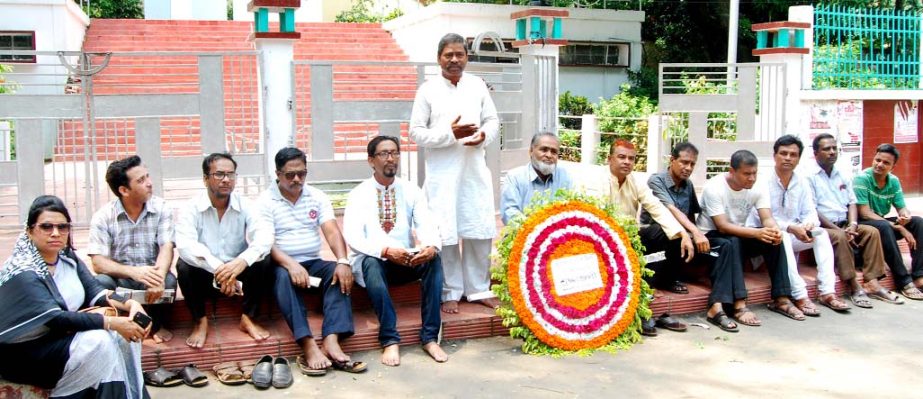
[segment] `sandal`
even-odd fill
[[[734,314],[734,319],[737,323],[748,326],[755,327],[761,326],[761,322],[752,311],[745,306],[739,309],[735,309]],[[754,316],[752,320],[747,321],[742,317],[748,313]]]
[[[772,311],[797,321],[804,321],[805,317],[803,313],[790,301],[786,301],[781,304],[778,304],[774,302],[767,304],[767,308]]]
[[[208,377],[203,373],[193,364],[190,364],[179,370],[179,374],[182,378],[183,382],[187,385],[193,387],[202,387],[208,384]]]
[[[856,306],[860,308],[864,308],[869,309],[873,307],[873,306],[868,296],[864,290],[860,289],[852,293],[849,297],[850,301]]]
[[[667,289],[667,291],[678,294],[687,294],[689,293],[688,288],[683,282],[679,281],[674,281],[671,286]]]
[[[831,293],[829,294],[821,295],[819,299],[819,303],[837,312],[847,312],[850,308],[845,302],[839,299],[836,295]]]
[[[892,304],[901,305],[905,302],[896,294],[881,287],[878,291],[872,291],[868,292],[868,297]]]
[[[253,360],[251,361],[242,361],[238,363],[240,369],[245,382],[252,382],[252,374],[258,360]]]
[[[907,298],[913,300],[923,300],[923,295],[917,287],[912,284],[914,283],[909,283],[901,289],[901,294]]]
[[[327,368],[321,369],[316,369],[312,368],[306,363],[306,359],[302,358],[304,357],[300,355],[296,357],[296,362],[303,375],[311,376],[323,376],[327,374]]]
[[[714,315],[710,317],[706,317],[706,320],[710,323],[718,327],[723,331],[735,333],[739,331],[736,323],[729,318],[724,311],[720,311]]]
[[[805,316],[814,317],[820,317],[820,314],[817,309],[813,302],[808,298],[804,298],[802,299],[793,301],[795,305]]]
[[[238,385],[245,384],[247,381],[242,370],[238,362],[232,362],[225,362],[214,366],[212,370],[215,374],[218,381],[226,385]]]
[[[359,361],[352,362],[348,361],[339,361],[331,359],[332,367],[337,370],[344,371],[350,373],[361,373],[367,370],[367,365],[365,362]]]
[[[157,387],[171,387],[179,385],[183,383],[182,378],[177,373],[168,370],[162,367],[157,369],[143,373],[143,377],[146,384]]]

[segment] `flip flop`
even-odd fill
[[[797,321],[804,321],[806,317],[802,314],[793,313],[792,310],[798,310],[797,306],[790,302],[786,302],[783,307],[778,305],[774,302],[770,302],[772,303],[767,304],[767,308],[772,311]]]
[[[187,385],[193,387],[203,387],[208,384],[208,378],[205,374],[198,370],[194,364],[190,364],[179,370],[179,374],[182,378],[183,382]]]
[[[711,317],[706,317],[706,320],[710,323],[716,326],[722,330],[727,332],[736,333],[739,331],[737,326],[735,324],[732,328],[731,324],[735,322],[729,318],[724,311],[720,311]]]
[[[755,321],[747,322],[742,319],[742,315],[746,313],[750,313],[756,315],[750,309],[745,306],[739,309],[735,309],[734,314],[734,320],[739,324],[745,325],[751,327],[757,327],[761,326],[761,321],[757,320]]]
[[[314,377],[319,376],[323,376],[327,374],[327,368],[321,369],[317,369],[311,368],[306,362],[306,358],[305,360],[300,354],[296,359],[296,363],[299,367],[300,371],[305,375]]]
[[[850,301],[856,306],[860,308],[864,308],[868,309],[873,308],[873,306],[867,294],[864,290],[858,290],[849,296]]]
[[[868,297],[892,304],[901,305],[905,302],[896,294],[883,288],[882,288],[877,291],[871,291],[867,293]]]
[[[367,371],[367,365],[365,362],[359,361],[352,362],[348,361],[339,361],[331,359],[332,367],[337,370],[346,372],[351,373],[361,373]]]
[[[157,369],[143,373],[144,380],[147,385],[158,387],[171,387],[179,385],[183,383],[183,379],[176,373],[168,370],[162,367]]]
[[[212,370],[215,374],[218,381],[226,385],[238,385],[245,384],[247,381],[242,370],[238,362],[233,361],[231,362],[225,362],[214,366]]]
[[[834,294],[829,294],[823,295],[819,298],[819,303],[837,312],[841,312],[841,313],[849,311],[850,307],[846,303],[841,300]]]

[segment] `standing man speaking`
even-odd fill
[[[499,302],[490,291],[489,256],[492,240],[496,234],[496,224],[491,174],[486,164],[485,149],[499,134],[499,121],[496,110],[485,83],[482,79],[464,72],[468,60],[465,38],[450,32],[439,41],[437,54],[441,75],[427,80],[417,91],[411,116],[410,135],[417,145],[425,149],[425,191],[431,212],[438,221],[443,246],[442,255],[445,278],[442,295],[442,312],[457,313],[459,301],[463,294],[469,302],[478,302],[490,307],[498,306]]]

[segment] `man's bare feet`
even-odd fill
[[[318,346],[313,337],[307,337],[302,340],[302,350],[304,354],[307,366],[312,369],[317,370],[327,369],[333,365],[323,352]]]
[[[441,308],[442,312],[451,314],[458,313],[459,309],[459,302],[456,300],[450,300],[442,303]]]
[[[151,338],[154,343],[158,344],[168,342],[173,338],[173,333],[162,326],[157,332],[153,334]]]
[[[500,307],[501,303],[498,299],[494,297],[489,297],[491,298],[480,299],[482,300],[473,301],[474,303],[478,303],[492,309],[496,309]]]
[[[400,365],[400,361],[399,344],[393,344],[383,348],[381,358],[381,363],[385,365],[395,367]]]
[[[198,320],[194,326],[192,331],[187,338],[185,342],[186,342],[187,346],[194,348],[202,348],[206,340],[208,331],[208,322],[207,317],[203,317]]]
[[[245,314],[242,314],[239,326],[240,330],[248,334],[256,341],[262,341],[270,337],[270,332],[265,329],[261,326],[256,323]]]
[[[442,363],[448,361],[448,356],[441,348],[438,343],[434,341],[435,342],[430,342],[423,346],[423,350],[438,363]]]
[[[351,360],[349,356],[344,353],[339,345],[338,340],[337,334],[330,334],[323,339],[324,351],[329,359],[333,361],[340,362],[348,362]]]

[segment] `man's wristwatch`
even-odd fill
[[[343,264],[348,266],[351,265],[348,259],[346,258],[338,258],[336,262],[338,264]]]

